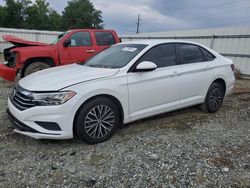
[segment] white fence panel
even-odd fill
[[[2,36],[5,35],[12,35],[17,37],[20,38],[32,41],[48,43],[52,43],[55,39],[61,32],[51,31],[30,30],[20,29],[2,28],[0,28],[0,52],[2,53],[4,49],[9,47],[13,46],[13,45],[3,40]]]

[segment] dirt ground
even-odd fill
[[[209,114],[200,111],[198,107],[193,107],[165,114],[130,124],[118,129],[109,141],[96,145],[88,145],[76,139],[60,141],[44,140],[36,140],[14,133],[11,123],[6,114],[7,97],[13,85],[12,83],[0,80],[0,187],[172,187],[250,187],[250,80],[238,80],[234,94],[226,98],[221,109],[217,113]]]
[[[3,62],[4,61],[4,57],[3,54],[0,53],[0,62]]]

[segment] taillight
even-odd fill
[[[235,68],[234,64],[231,64],[231,68],[234,73]]]

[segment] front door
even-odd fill
[[[179,77],[176,73],[176,49],[175,44],[163,44],[152,48],[142,56],[136,64],[138,64],[143,61],[150,61],[155,63],[159,67],[155,70],[150,72],[133,72],[129,72],[127,76],[128,82],[129,97],[130,115],[130,119],[134,120],[167,111],[169,109],[174,109],[178,105],[178,101],[180,98],[180,81]]]
[[[80,32],[76,32],[74,33],[66,39],[64,40],[70,39],[71,41],[70,45],[65,47],[66,46],[62,46],[59,53],[60,57],[60,61],[62,65],[80,62],[84,62],[85,61],[91,57],[96,54],[96,50],[93,45],[93,43],[91,39],[91,36],[89,32],[85,32],[81,31]]]

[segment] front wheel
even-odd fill
[[[221,106],[224,99],[225,91],[221,84],[217,83],[213,83],[209,88],[209,89],[206,96],[204,103],[201,105],[201,109],[204,111],[212,113],[216,112]]]
[[[49,68],[50,68],[50,65],[48,63],[44,62],[34,62],[32,63],[26,67],[22,75],[22,77],[25,77],[35,72]]]
[[[107,98],[103,97],[99,97],[92,100],[86,104],[84,104],[77,116],[75,124],[77,136],[84,141],[89,144],[95,144],[106,141],[107,140],[111,137],[119,123],[119,112],[118,108],[112,101]]]

